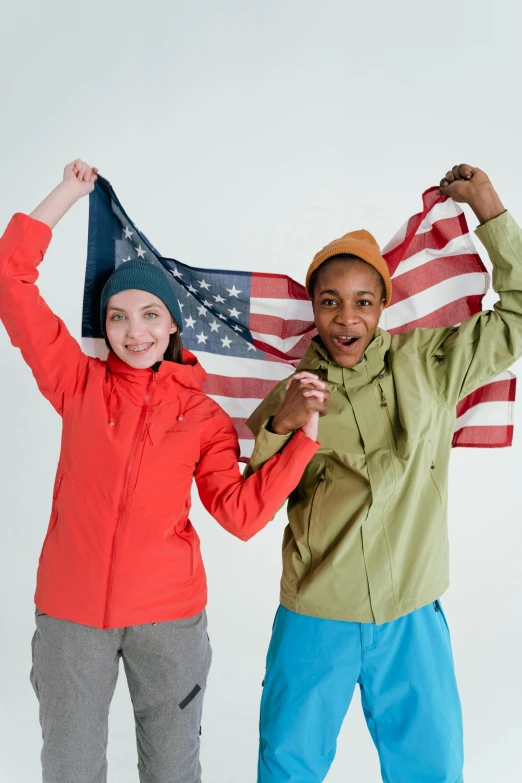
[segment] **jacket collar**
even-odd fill
[[[346,388],[354,388],[370,382],[387,371],[387,354],[391,344],[391,335],[387,332],[378,328],[361,361],[353,368],[343,368],[333,361],[319,336],[314,337],[309,348],[298,367],[298,371],[305,370],[318,370],[322,377],[332,383],[344,386]]]
[[[164,382],[175,381],[188,389],[200,391],[206,378],[206,374],[196,357],[185,348],[182,355],[182,364],[162,360],[157,373],[157,381],[160,383]],[[110,372],[136,384],[146,384],[151,376],[152,368],[138,369],[134,368],[122,361],[114,352],[110,351],[107,360],[107,366]]]

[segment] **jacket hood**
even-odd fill
[[[297,368],[297,372],[305,370],[320,371],[321,375],[327,380],[334,383],[340,383],[358,386],[374,379],[387,371],[387,363],[386,356],[391,344],[391,335],[387,332],[378,328],[372,341],[368,346],[361,361],[354,368],[343,368],[334,362],[319,336],[314,337],[305,355]]]
[[[192,390],[201,391],[206,377],[206,373],[197,359],[190,351],[184,348],[182,356],[183,364],[167,361],[162,361],[157,372],[159,382],[173,380],[188,389]],[[110,351],[107,360],[108,369],[113,373],[122,377],[131,382],[142,383],[150,377],[151,368],[137,369],[132,367],[121,360],[115,353]]]

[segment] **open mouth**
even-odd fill
[[[348,352],[356,348],[361,338],[355,336],[343,335],[332,336],[333,343],[343,352]]]
[[[134,354],[138,354],[138,355],[146,353],[153,345],[153,343],[144,343],[146,344],[132,345],[125,345],[126,350]]]

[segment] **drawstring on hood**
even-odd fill
[[[109,414],[108,419],[108,424],[111,428],[115,423],[112,414],[112,396],[115,389],[119,382],[120,382],[121,378],[117,378],[115,382],[112,385],[109,393],[108,406],[108,410]]]
[[[116,423],[114,412],[114,402],[113,395],[119,383],[125,381],[119,388],[121,393],[133,400],[136,405],[141,405],[145,387],[154,373],[156,383],[154,395],[157,404],[168,403],[172,412],[172,417],[179,422],[183,422],[190,399],[183,391],[200,391],[206,378],[206,374],[194,355],[185,349],[182,358],[182,363],[172,362],[164,360],[157,362],[150,368],[140,369],[133,368],[120,359],[111,351],[108,356],[106,368],[106,380],[110,385],[107,399],[108,427],[114,427]]]

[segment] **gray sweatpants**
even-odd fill
[[[140,783],[200,783],[199,740],[203,699],[211,658],[205,612],[188,619],[115,629],[102,630],[50,617],[36,610],[36,629],[33,639],[33,663],[31,681],[39,700],[43,742],[42,759],[43,783],[106,783],[107,777],[108,714],[118,675],[120,657],[123,661],[135,716]]]

